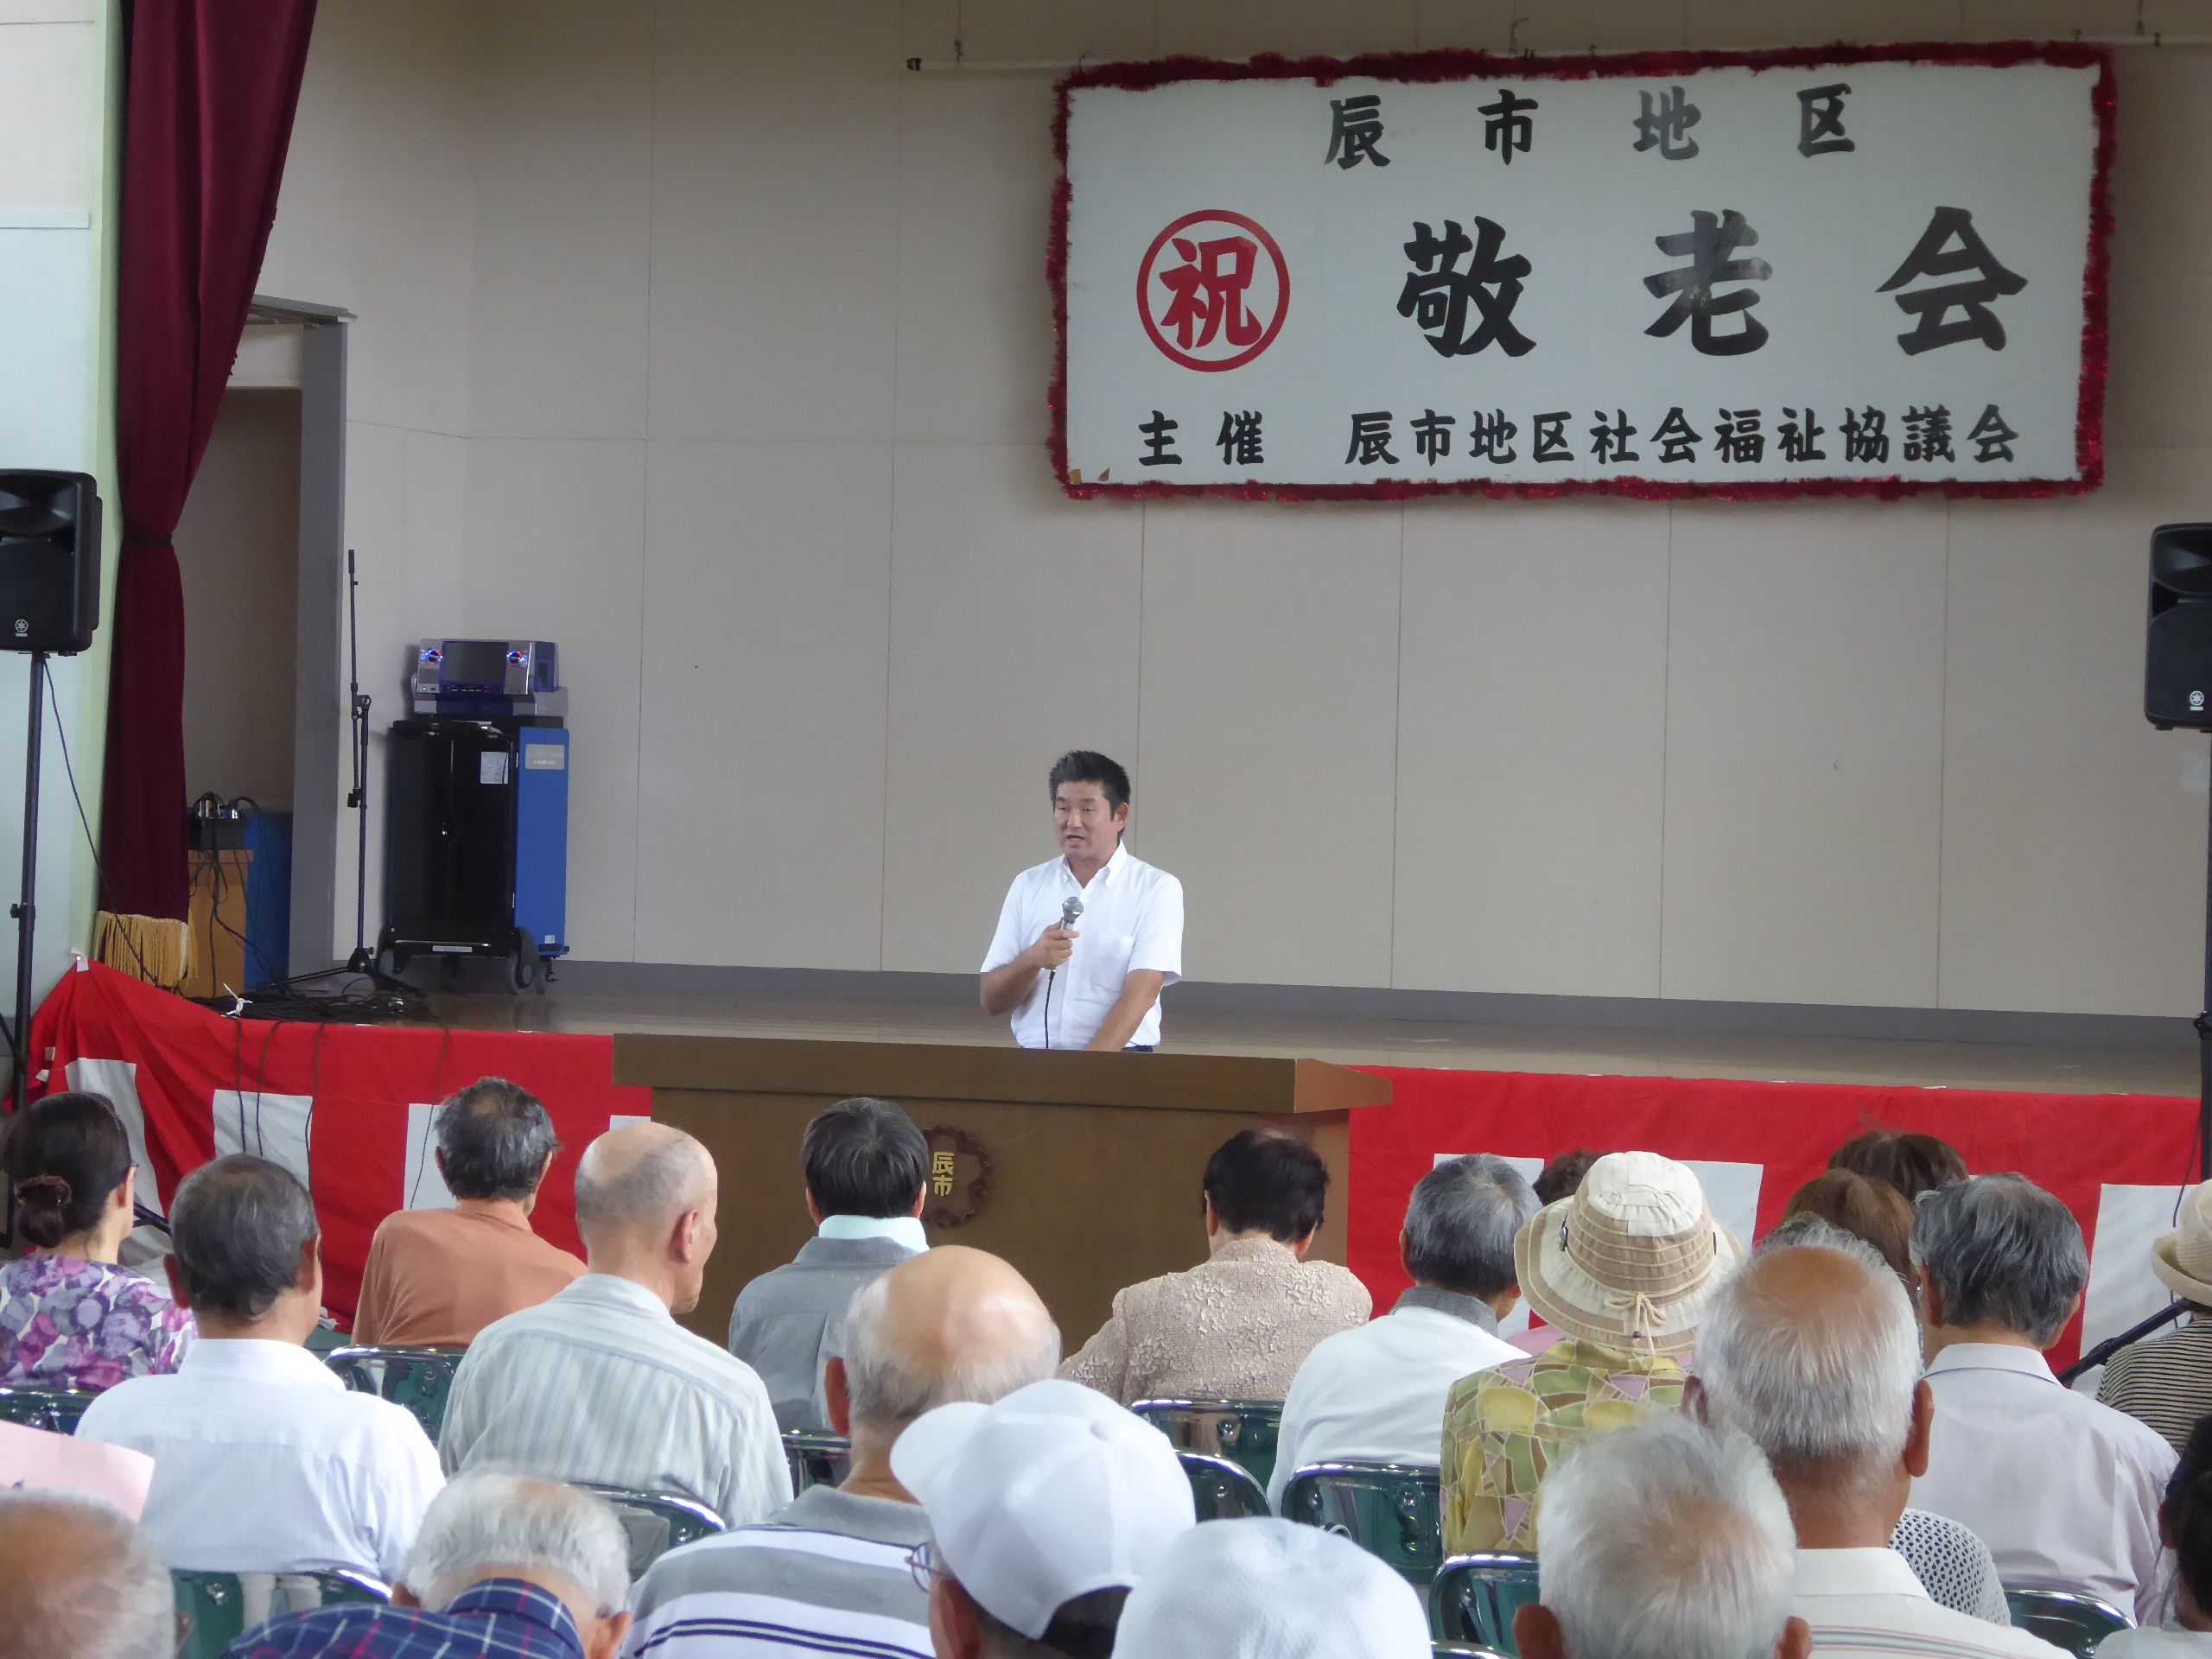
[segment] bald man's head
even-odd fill
[[[56,1492],[0,1492],[0,1628],[7,1651],[83,1659],[169,1659],[178,1643],[173,1594],[169,1577],[137,1528],[117,1510],[87,1499]]]
[[[575,1210],[579,1232],[588,1248],[610,1233],[655,1239],[670,1230],[684,1213],[709,1204],[715,1186],[715,1169],[704,1147],[690,1135],[664,1125],[645,1122],[611,1129],[591,1142],[581,1159],[575,1181]]]
[[[1788,1484],[1793,1476],[1826,1480],[1881,1479],[1893,1473],[1913,1428],[1916,1392],[1923,1372],[1920,1334],[1910,1301],[1897,1277],[1872,1248],[1837,1230],[1825,1229],[1813,1239],[1758,1251],[1719,1294],[1700,1323],[1696,1366],[1708,1414],[1747,1433]]]
[[[842,1359],[855,1427],[893,1431],[932,1408],[958,1401],[989,1404],[1015,1389],[1053,1376],[1060,1361],[1060,1333],[1041,1300],[1021,1274],[996,1255],[963,1246],[942,1246],[912,1257],[875,1279],[855,1295],[848,1310]]]

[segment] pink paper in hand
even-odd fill
[[[106,1501],[136,1522],[143,1513],[155,1465],[153,1458],[124,1447],[58,1434],[15,1424],[0,1422],[0,1490],[70,1490]]]

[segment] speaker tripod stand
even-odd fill
[[[15,1044],[12,1111],[20,1115],[27,1103],[32,1058],[30,1027],[33,983],[41,748],[48,672],[48,652],[37,650],[29,653],[30,664],[20,895],[9,912],[16,923],[16,977],[12,1028]]]

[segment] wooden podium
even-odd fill
[[[939,1148],[958,1147],[959,1190],[946,1201],[975,1207],[967,1221],[930,1228],[932,1243],[967,1243],[1003,1255],[1027,1274],[1052,1312],[1071,1354],[1105,1321],[1113,1294],[1128,1284],[1194,1265],[1205,1255],[1200,1182],[1207,1159],[1221,1142],[1245,1126],[1272,1123],[1310,1142],[1326,1160],[1332,1180],[1314,1255],[1342,1263],[1345,1257],[1350,1111],[1389,1101],[1388,1082],[1318,1061],[1196,1055],[1057,1052],[989,1046],[625,1034],[614,1039],[614,1082],[652,1088],[654,1119],[690,1132],[711,1149],[720,1173],[719,1238],[690,1328],[720,1342],[738,1290],[753,1276],[790,1261],[811,1232],[799,1159],[800,1136],[808,1120],[836,1100],[867,1094],[899,1103]]]

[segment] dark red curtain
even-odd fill
[[[124,531],[111,635],[112,659],[102,830],[103,908],[182,919],[188,899],[183,753],[184,618],[179,569],[171,539],[206,448],[239,342],[274,216],[315,8],[315,0],[147,0],[129,7],[118,314],[118,486]]]

